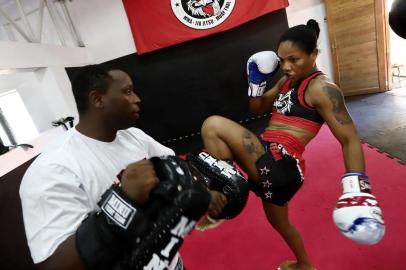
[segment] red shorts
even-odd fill
[[[302,171],[302,175],[306,174],[305,173],[305,161],[302,156],[305,149],[305,147],[301,141],[296,137],[289,133],[283,131],[267,130],[260,135],[261,139],[266,142],[275,142],[283,145],[290,155],[296,158],[299,162]]]

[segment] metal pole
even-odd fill
[[[51,1],[49,3],[52,8],[53,12],[55,12],[55,16],[60,19],[58,21],[60,29],[68,29],[71,37],[73,40],[77,42],[74,37],[71,30],[68,25],[68,22],[67,24],[66,20],[62,14],[59,8],[58,8],[53,0],[49,0]],[[58,2],[61,1],[63,0],[58,0]]]
[[[20,15],[26,28],[31,39],[34,40],[34,34],[30,23],[27,18],[22,5],[21,4],[20,0],[15,0],[15,1],[20,13]]]
[[[62,1],[60,1],[61,6],[66,20],[68,24],[70,30],[72,34],[78,43],[79,46],[81,47],[85,47],[84,43],[79,33],[76,28],[74,23],[70,15],[70,13],[66,4],[66,1],[64,0]]]
[[[13,27],[9,22],[5,27],[4,25],[5,30],[10,41],[17,41],[16,34],[14,30],[13,31]]]
[[[28,16],[38,11],[39,9],[40,8],[36,8],[28,12],[26,12],[26,16]],[[18,17],[13,20],[16,22],[18,21],[21,20],[21,17]],[[9,25],[9,23],[5,23],[5,24],[2,25],[4,26]]]
[[[7,13],[0,7],[0,13],[20,34],[25,40],[29,42],[33,42],[31,38],[24,32],[24,30],[19,27],[14,21],[11,17],[9,17]]]
[[[53,9],[49,1],[51,0],[44,0],[46,6],[50,15],[52,21],[55,29],[57,33],[62,45],[65,46],[66,44],[65,40],[61,32],[59,27],[59,23],[58,23]]]
[[[66,26],[64,27],[68,28],[67,24],[63,16],[53,0],[49,0],[49,3],[52,8],[53,12],[55,12],[55,16],[60,19],[59,22],[61,26]]]
[[[37,39],[36,39],[38,43],[41,43],[42,39],[43,22],[44,12],[45,6],[44,1],[40,1],[39,13],[38,28],[38,34]]]

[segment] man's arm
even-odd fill
[[[349,113],[346,107],[342,92],[336,85],[326,82],[315,82],[312,88],[309,88],[309,103],[315,107],[325,120],[334,135],[340,143],[342,147],[344,161],[347,172],[364,172],[365,168],[364,159],[361,143],[355,126]]]
[[[69,270],[74,269],[81,270],[85,270],[83,263],[77,251],[76,244],[76,236],[71,234],[65,241],[60,244],[52,256],[51,256],[46,260],[38,265],[38,268],[42,270],[54,270],[52,269]]]
[[[62,242],[48,259],[38,264],[39,269],[60,269],[64,270],[77,269],[86,269],[86,264],[89,265],[89,261],[86,257],[87,254],[83,255],[88,250],[96,250],[101,251],[99,256],[92,256],[91,263],[96,263],[99,258],[101,263],[114,263],[116,254],[119,253],[123,241],[116,237],[114,229],[110,230],[105,217],[94,213],[89,213],[89,217],[84,220],[80,225],[77,231]],[[121,188],[126,195],[132,201],[138,204],[144,204],[149,198],[149,194],[153,187],[157,185],[159,181],[155,174],[154,168],[149,160],[143,160],[129,165],[122,175],[122,184]],[[107,256],[102,256],[104,250],[104,254],[110,254],[112,258],[106,258]],[[81,231],[80,237],[77,236],[79,231]],[[48,225],[52,227],[52,223]],[[101,239],[103,241],[96,241]]]
[[[250,97],[249,102],[250,110],[251,112],[256,114],[260,114],[268,112],[271,112],[273,108],[273,104],[279,93],[283,84],[286,82],[286,78],[284,75],[272,88],[264,93],[264,95],[257,97]]]

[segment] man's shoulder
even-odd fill
[[[147,134],[142,130],[138,128],[132,127],[124,130],[120,130],[118,133],[119,136],[122,137],[131,139],[140,140],[142,141],[151,139],[152,137]]]
[[[130,127],[130,128],[124,130],[120,130],[119,133],[129,134],[141,136],[148,136],[144,131],[138,128],[134,127]]]
[[[172,150],[167,147],[163,145],[152,137],[140,129],[136,128],[130,128],[125,130],[119,131],[121,132],[120,136],[123,140],[122,143],[132,143],[132,145],[140,150],[146,151],[149,155],[147,156],[164,155],[172,155],[174,154],[173,150]]]
[[[59,166],[57,165],[64,166],[70,164],[73,159],[73,153],[78,146],[75,138],[73,130],[69,130],[63,134],[48,145],[44,150],[34,161],[29,168],[41,167],[46,166]]]
[[[47,155],[57,155],[61,153],[66,153],[70,151],[68,150],[74,149],[75,144],[77,144],[78,139],[76,133],[74,129],[70,129],[63,134],[55,140],[49,144],[43,152],[42,154]],[[61,158],[65,156],[66,155],[61,155]]]
[[[33,189],[32,186],[35,186],[35,190],[39,190],[46,177],[49,177],[60,170],[65,166],[70,163],[67,154],[67,149],[66,145],[69,140],[70,134],[66,132],[57,138],[46,147],[43,152],[39,154],[28,168],[23,177],[20,188],[20,194],[27,190],[30,191]]]

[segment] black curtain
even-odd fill
[[[222,115],[237,121],[241,121],[251,117],[248,109],[246,63],[247,59],[257,51],[266,50],[276,50],[279,37],[288,27],[286,13],[284,9],[263,16],[231,30],[141,55],[133,54],[103,63],[104,67],[121,69],[129,73],[133,80],[137,93],[141,99],[141,116],[136,126],[159,141],[168,143],[176,138],[183,138],[188,135],[195,135],[199,130],[204,119],[213,114]],[[68,69],[68,74],[73,74],[76,68]],[[280,76],[276,76],[275,80]]]
[[[30,255],[25,233],[22,215],[22,209],[19,194],[19,189],[22,178],[26,170],[35,158],[33,158],[5,175],[0,177],[0,201],[1,205],[0,210],[0,220],[2,221],[0,224],[1,239],[0,244],[0,269],[5,270],[34,270],[35,268]]]

